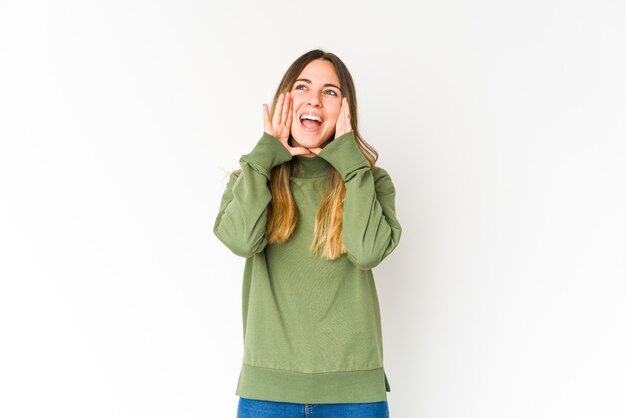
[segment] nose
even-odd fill
[[[317,93],[315,92],[311,92],[307,100],[307,104],[313,106],[318,107],[321,105],[321,101]]]

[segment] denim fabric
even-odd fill
[[[389,418],[389,411],[387,401],[364,403],[315,404],[306,404],[260,400],[246,398],[240,397],[238,405],[237,418]]]

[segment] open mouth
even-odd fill
[[[317,115],[308,113],[304,113],[299,118],[301,125],[307,130],[313,131],[320,128],[323,121],[321,117]]]

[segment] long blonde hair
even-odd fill
[[[321,254],[324,259],[333,260],[347,252],[342,239],[343,204],[346,192],[345,184],[339,172],[331,167],[326,183],[325,194],[316,212],[313,239],[310,249],[313,254]],[[318,49],[314,49],[304,54],[294,61],[284,75],[277,89],[271,105],[270,119],[272,118],[280,94],[291,90],[298,76],[311,61],[318,59],[326,60],[332,63],[338,76],[343,95],[347,97],[352,130],[358,147],[364,156],[370,163],[372,170],[378,157],[376,150],[364,141],[358,129],[357,99],[353,80],[346,66],[335,54]],[[292,195],[290,185],[290,177],[298,168],[296,158],[272,168],[268,184],[272,197],[268,207],[266,227],[266,236],[269,243],[285,243],[294,231],[298,221],[298,210]],[[289,140],[293,144],[291,134]]]

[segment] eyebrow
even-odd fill
[[[327,87],[328,86],[336,88],[341,92],[343,92],[341,88],[335,85],[330,83],[327,83],[323,85],[323,87]],[[298,79],[294,82],[302,81],[306,82],[310,84],[312,84],[311,80],[307,79]]]

